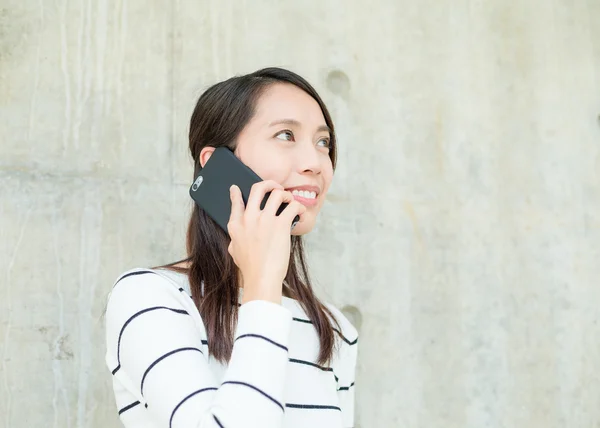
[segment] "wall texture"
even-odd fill
[[[357,427],[490,427],[579,428],[600,427],[600,54],[600,0],[379,1],[157,0],[138,2],[115,0],[0,1],[0,427],[102,428],[119,426],[104,357],[101,314],[114,278],[127,268],[165,263],[183,255],[183,237],[191,205],[186,193],[193,172],[186,151],[187,123],[196,98],[210,83],[268,65],[287,66],[308,78],[321,92],[331,108],[339,130],[340,158],[334,186],[316,231],[308,237],[313,272],[321,295],[345,309],[361,332],[357,393]]]

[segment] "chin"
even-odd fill
[[[299,236],[302,235],[309,233],[314,227],[315,223],[314,218],[310,218],[312,219],[305,219],[305,221],[298,223],[293,229],[291,233],[291,235]]]

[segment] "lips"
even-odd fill
[[[313,206],[317,204],[319,193],[320,195],[320,188],[316,186],[298,186],[294,187],[285,189],[293,194],[294,199],[306,206]]]

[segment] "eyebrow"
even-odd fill
[[[302,126],[300,122],[294,119],[282,119],[271,122],[268,127],[271,127],[282,124],[299,127]],[[327,132],[331,135],[332,133],[330,128],[326,125],[321,125],[321,126],[317,128],[316,132]]]

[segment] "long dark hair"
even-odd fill
[[[205,324],[210,353],[217,361],[228,362],[232,352],[235,327],[237,323],[239,271],[228,251],[230,237],[195,203],[187,231],[187,258],[161,267],[171,269],[188,275],[192,296]],[[205,147],[227,147],[235,151],[237,137],[254,115],[256,104],[262,93],[271,85],[278,83],[292,84],[304,91],[317,101],[321,109],[327,125],[331,130],[331,145],[329,155],[335,169],[336,157],[336,141],[332,119],[324,103],[316,91],[305,79],[290,71],[279,68],[266,68],[250,74],[234,77],[211,86],[200,97],[191,117],[189,135],[189,149],[194,162],[194,179],[200,171],[200,152]],[[314,294],[310,280],[301,236],[292,236],[292,240],[289,266],[283,285],[283,295],[297,300],[312,322],[320,340],[319,364],[329,364],[335,350],[334,328],[340,331],[337,321],[329,310]],[[183,262],[190,263],[188,268],[173,266]]]

